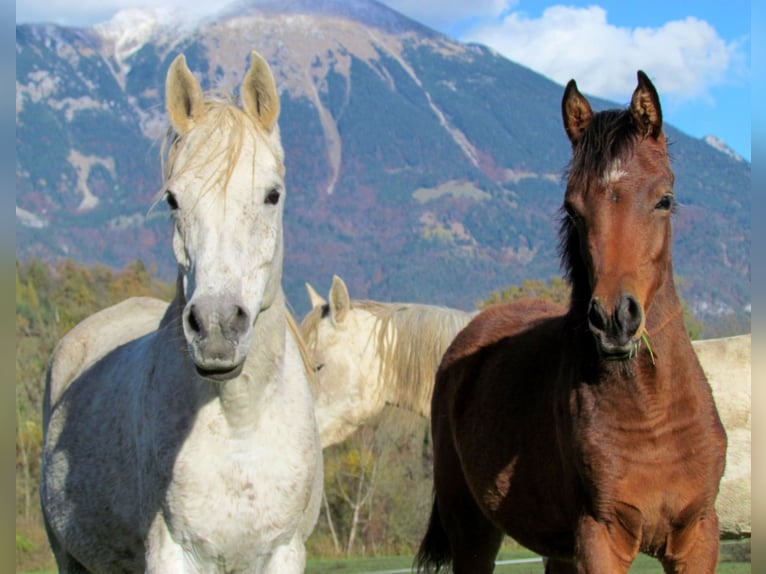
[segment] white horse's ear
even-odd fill
[[[200,85],[187,66],[184,54],[179,54],[171,64],[166,77],[166,109],[171,123],[178,133],[183,134],[193,127],[194,123],[204,116],[205,110],[203,94]]]
[[[336,325],[343,321],[349,310],[351,305],[349,294],[346,286],[342,279],[334,274],[329,297],[329,302],[331,318]]]
[[[280,111],[279,97],[271,70],[266,60],[258,52],[252,51],[251,56],[250,67],[243,81],[240,92],[243,107],[250,116],[255,119],[270,133],[275,127]]]
[[[316,308],[322,306],[326,304],[326,300],[320,296],[310,284],[306,281],[305,285],[310,301],[312,308]]]

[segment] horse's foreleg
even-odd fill
[[[189,561],[183,548],[173,539],[160,512],[152,523],[146,542],[146,574],[162,574],[173,572],[181,574],[194,573],[199,572]]]
[[[627,529],[624,524],[616,520],[609,525],[603,522],[597,521],[593,516],[583,516],[580,520],[577,531],[575,545],[575,562],[577,566],[576,572],[583,574],[622,574],[627,573],[631,564],[639,552],[639,539],[634,531]]]
[[[60,555],[56,553],[56,559],[59,570],[59,574],[89,574],[89,570],[87,569],[71,555],[67,553],[63,553]]]
[[[665,555],[661,560],[665,572],[669,574],[715,574],[719,555],[719,528],[717,515],[714,513],[688,526],[683,530],[673,533],[670,537]]]
[[[267,560],[263,569],[258,571],[264,574],[303,574],[305,567],[305,549],[302,537],[297,533],[288,544],[279,547],[272,553],[271,557]]]

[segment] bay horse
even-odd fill
[[[157,327],[91,360],[60,356],[78,345],[65,337],[55,350],[48,373],[44,403],[44,440],[40,494],[48,538],[61,572],[238,573],[300,573],[305,569],[305,542],[317,521],[322,489],[322,457],[313,404],[313,376],[297,325],[286,308],[281,282],[283,258],[284,156],[278,128],[279,97],[270,68],[260,55],[253,51],[240,91],[241,108],[228,97],[205,96],[181,53],[171,64],[166,79],[166,106],[171,125],[163,156],[165,181],[161,193],[170,208],[173,225],[173,250],[178,264],[177,291]],[[129,331],[135,335],[152,324],[153,310]],[[84,324],[71,332],[75,338],[89,327]]]
[[[418,571],[437,571],[450,564],[455,574],[492,572],[504,533],[548,559],[546,573],[626,573],[639,551],[657,557],[666,572],[715,573],[718,556],[719,532],[715,503],[725,462],[727,438],[706,379],[683,324],[681,305],[673,281],[671,250],[671,216],[676,202],[658,92],[642,71],[628,109],[595,113],[572,79],[565,88],[562,103],[563,125],[572,145],[560,232],[562,263],[573,290],[568,308],[536,299],[491,307],[477,316],[454,339],[438,368],[432,401],[431,422],[434,456],[434,501],[428,527],[416,557]]]
[[[435,374],[444,353],[456,335],[477,314],[444,306],[409,302],[386,302],[364,299],[351,299],[344,280],[335,274],[326,300],[307,282],[306,287],[312,308],[301,321],[301,330],[316,369],[317,393],[315,398],[316,412],[323,448],[343,441],[360,427],[371,423],[389,404],[430,419]],[[751,335],[747,333],[720,338],[693,340],[692,345],[709,383],[728,439],[725,470],[716,502],[720,535],[724,538],[750,536],[751,529]]]

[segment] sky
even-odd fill
[[[608,99],[626,106],[636,85],[636,71],[641,68],[652,79],[660,95],[665,120],[693,137],[716,136],[747,160],[751,159],[751,23],[749,0],[570,0],[563,2],[543,0],[382,0],[384,4],[459,41],[481,43],[562,85],[573,77],[583,93]],[[108,20],[120,9],[148,7],[167,7],[188,10],[189,0],[16,0],[16,24],[48,22],[85,27]],[[206,0],[204,10],[212,12],[230,0]]]

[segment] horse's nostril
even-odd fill
[[[599,301],[595,298],[591,300],[588,313],[588,319],[592,328],[603,331],[606,327],[608,318],[605,311]]]
[[[201,323],[198,317],[198,311],[195,305],[192,305],[189,310],[187,321],[188,325],[192,332],[197,333],[201,333],[202,329]]]
[[[250,314],[242,305],[236,305],[234,312],[232,315],[230,325],[233,330],[239,333],[245,332],[246,331],[250,321]]]
[[[624,295],[621,300],[617,315],[617,320],[627,335],[632,336],[637,332],[642,320],[642,308],[638,301],[631,295]]]

